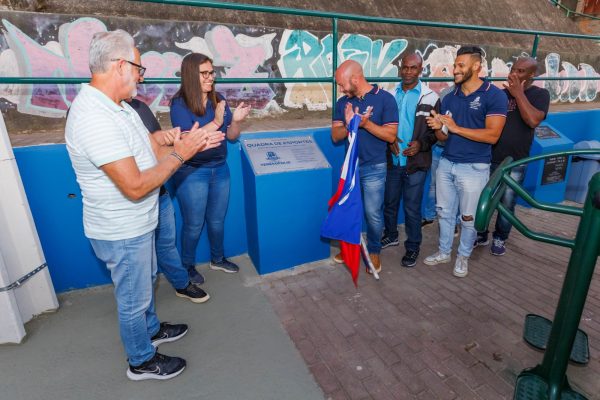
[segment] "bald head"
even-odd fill
[[[513,76],[517,77],[520,82],[525,82],[525,86],[531,85],[533,78],[537,72],[538,65],[536,60],[531,57],[519,57],[513,64],[510,71],[509,76]]]
[[[353,75],[359,76],[364,78],[364,73],[361,65],[357,62],[353,60],[347,60],[340,64],[336,72],[336,78],[339,74],[340,77],[349,77]]]
[[[359,63],[353,60],[346,60],[338,67],[335,73],[335,80],[340,89],[340,91],[349,97],[353,97],[368,92],[371,88],[370,84],[366,81],[362,67]]]
[[[407,63],[413,63],[422,66],[423,60],[420,54],[416,53],[413,53],[415,52],[404,55],[401,60],[401,65]]]
[[[527,69],[529,71],[534,74],[537,72],[538,65],[537,60],[531,57],[520,57],[515,61],[514,65],[518,65],[519,67]]]
[[[422,65],[423,61],[421,56],[416,53],[411,53],[406,55],[401,59],[400,68],[400,76],[402,79],[402,89],[406,91],[412,89],[417,85],[419,81],[419,77],[422,72]]]

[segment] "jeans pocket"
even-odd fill
[[[474,170],[481,173],[487,171],[489,171],[490,167],[490,164],[484,163],[472,163],[471,165]]]

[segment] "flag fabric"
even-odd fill
[[[358,129],[361,117],[356,114],[351,121],[348,130],[348,139],[349,143],[336,193],[329,199],[329,212],[321,228],[321,235],[326,238],[339,240],[342,258],[351,273],[354,284],[356,285],[360,266],[360,254],[363,208],[361,196],[358,159]]]

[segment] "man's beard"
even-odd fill
[[[358,90],[356,86],[352,84],[350,84],[350,88],[347,92],[348,97],[357,97],[358,95]]]
[[[128,97],[133,98],[135,98],[136,97],[138,93],[137,86],[137,81],[131,77],[130,76],[130,81],[128,82],[128,86],[132,87],[132,88],[128,94]]]
[[[463,74],[463,77],[461,81],[457,82],[455,80],[455,84],[461,84],[469,80],[470,80],[473,75],[473,71],[472,70],[468,70],[467,72]]]

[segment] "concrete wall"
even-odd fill
[[[182,56],[191,51],[207,53],[213,58],[220,77],[315,77],[332,76],[332,36],[327,32],[257,26],[228,25],[200,22],[186,22],[108,17],[103,18],[27,12],[0,12],[3,34],[0,38],[0,75],[31,77],[76,77],[89,76],[88,53],[90,39],[94,32],[122,28],[133,34],[142,53],[142,63],[149,68],[146,77],[177,77]],[[342,35],[338,44],[339,60],[353,59],[361,62],[368,76],[398,76],[399,58],[408,51],[417,51],[424,56],[425,76],[450,77],[457,42],[404,37],[372,36],[354,33]],[[78,85],[0,85],[0,106],[11,134],[48,129],[61,130],[66,112],[78,90]],[[256,114],[268,114],[288,108],[307,108],[311,110],[323,110],[331,106],[331,84],[257,84],[253,85],[222,85],[218,87],[232,106],[244,101],[252,104]],[[600,64],[596,56],[545,51],[539,54],[542,76],[597,76]],[[551,92],[553,102],[596,101],[600,81],[562,82],[539,82]],[[515,58],[530,51],[530,47],[510,48],[485,43],[481,44],[486,52],[485,73],[491,76],[505,76]],[[142,85],[138,96],[157,112],[168,112],[169,99],[177,89],[177,85]],[[446,83],[431,83],[436,92],[445,87]],[[387,88],[391,89],[395,86],[388,83]]]
[[[576,24],[547,0],[481,0],[468,2],[461,0],[412,0],[392,1],[362,0],[241,0],[232,2],[258,5],[283,7],[383,17],[388,17],[442,22],[576,33],[580,33]],[[173,21],[208,21],[216,23],[274,27],[286,29],[304,29],[314,31],[323,31],[331,29],[331,21],[327,19],[235,11],[195,7],[166,5],[123,0],[82,1],[78,0],[0,0],[0,8],[62,14],[77,14],[109,17],[114,16],[124,16],[129,18],[162,19]],[[340,33],[361,33],[371,35],[384,35],[413,38],[428,38],[434,40],[450,40],[457,43],[486,43],[509,47],[530,47],[531,38],[519,35],[503,35],[469,31],[454,31],[395,25],[349,22],[340,21]],[[541,50],[580,53],[592,51],[595,47],[594,43],[547,38],[540,42]]]

